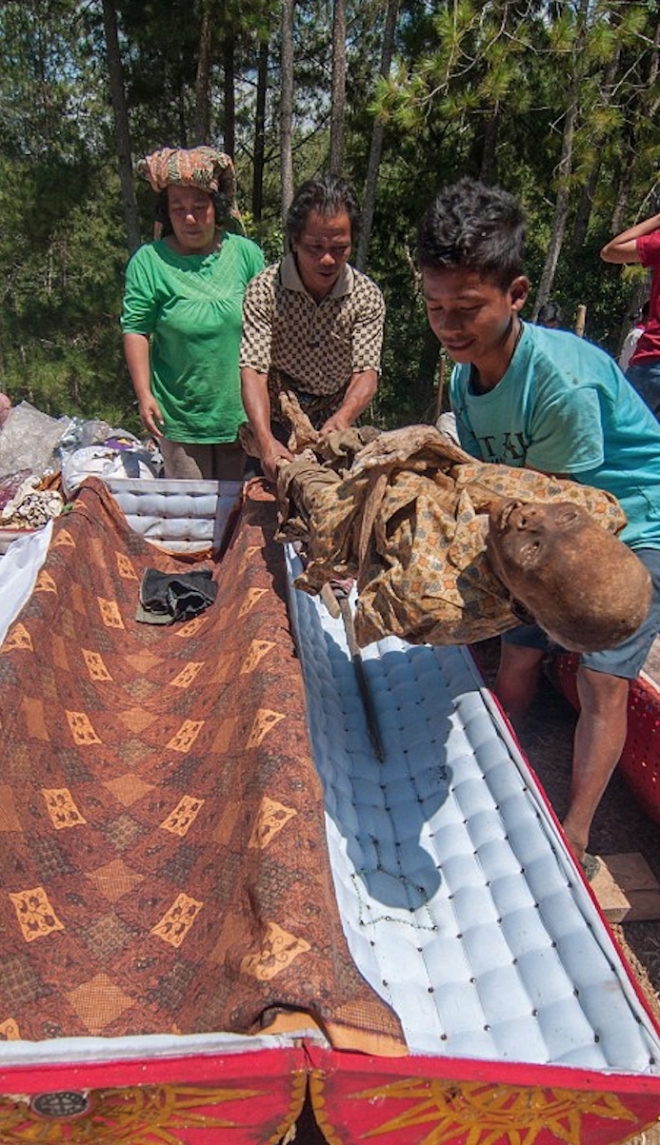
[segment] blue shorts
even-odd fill
[[[629,382],[657,417],[660,417],[660,360],[652,361],[645,364],[629,365],[625,375]]]
[[[643,667],[655,638],[660,632],[660,550],[646,548],[634,551],[651,574],[653,590],[651,605],[648,616],[639,628],[628,638],[616,647],[605,651],[582,654],[580,661],[582,665],[593,670],[625,679],[635,679]],[[533,648],[543,652],[562,651],[561,647],[555,643],[536,625],[523,624],[515,627],[502,634],[502,642]]]

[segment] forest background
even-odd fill
[[[528,217],[527,256],[533,294],[524,316],[533,321],[541,303],[551,297],[561,304],[566,327],[574,326],[579,307],[586,306],[585,336],[615,355],[649,284],[642,268],[606,266],[598,250],[613,234],[660,209],[660,5],[657,0],[522,2],[459,0],[146,0],[0,0],[0,261],[4,269],[0,321],[0,390],[55,416],[98,417],[136,433],[140,426],[122,351],[119,323],[126,260],[136,247],[153,236],[153,192],[132,173],[135,159],[158,147],[211,143],[235,157],[245,226],[271,263],[283,253],[282,218],[296,186],[305,178],[332,169],[351,180],[363,205],[364,229],[352,261],[377,281],[386,296],[387,318],[382,381],[368,420],[385,428],[434,419],[442,354],[427,325],[414,254],[418,218],[438,188],[467,173],[518,193]]]

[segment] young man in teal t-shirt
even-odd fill
[[[524,271],[524,220],[517,200],[507,192],[466,178],[440,192],[427,210],[419,226],[418,247],[429,324],[456,364],[450,382],[450,398],[462,447],[484,461],[527,467],[606,490],[617,496],[629,521],[620,535],[645,564],[653,580],[653,602],[647,620],[633,636],[613,649],[582,656],[577,675],[581,709],[575,733],[571,794],[563,828],[577,859],[584,864],[593,817],[626,740],[629,681],[638,675],[660,626],[660,427],[608,354],[570,333],[523,324],[520,317],[531,287]],[[504,634],[494,691],[515,723],[533,699],[548,641],[538,628],[528,624]]]

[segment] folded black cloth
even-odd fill
[[[170,624],[177,620],[187,620],[199,614],[214,602],[217,592],[217,585],[212,579],[211,570],[196,570],[183,574],[167,574],[153,568],[146,568],[141,583],[136,619],[141,622],[159,624]]]

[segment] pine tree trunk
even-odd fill
[[[235,53],[236,39],[233,32],[228,32],[225,37],[223,47],[223,67],[224,74],[223,81],[224,103],[224,151],[233,159],[235,155],[235,134],[236,130],[235,111]]]
[[[364,271],[366,267],[370,239],[373,222],[384,133],[384,124],[376,117],[373,124],[365,187],[361,230],[358,242],[355,264],[358,269]],[[393,55],[394,41],[399,4],[399,0],[388,0],[381,52],[381,58],[379,72],[380,76],[385,77],[389,74]]]
[[[114,117],[121,190],[126,230],[128,249],[132,254],[141,244],[137,201],[133,176],[129,122],[124,89],[122,60],[119,45],[116,8],[112,0],[102,0],[104,30],[106,44],[111,96]]]
[[[202,8],[195,89],[195,107],[193,121],[192,144],[207,144],[210,139],[210,100],[209,95],[210,85],[211,29],[210,7],[209,0],[205,0]]]
[[[292,137],[293,123],[293,69],[294,63],[293,38],[294,0],[282,0],[281,11],[281,90],[280,113],[280,177],[282,224],[284,229],[288,210],[294,195],[293,176]]]
[[[255,222],[259,223],[262,219],[263,205],[263,180],[265,164],[265,137],[266,103],[268,72],[269,46],[267,38],[260,44],[258,62],[255,119],[252,194],[252,212]]]
[[[577,92],[567,113],[562,141],[562,153],[558,171],[559,183],[555,204],[555,209],[551,237],[532,315],[532,321],[536,320],[540,307],[549,299],[552,289],[557,265],[563,242],[568,214],[570,193],[568,180],[572,166],[572,152],[577,112]]]
[[[657,84],[660,67],[660,19],[656,26],[654,38],[654,47],[649,74],[648,82],[646,90],[649,103],[649,108],[648,113],[649,117],[653,122],[660,109],[660,90]]]
[[[482,157],[480,171],[480,179],[487,184],[496,182],[497,174],[497,164],[496,159],[500,120],[501,115],[499,102],[497,102],[486,122],[483,144]]]
[[[575,222],[573,233],[573,247],[578,248],[584,245],[588,229],[592,208],[601,168],[605,138],[604,132],[599,132],[597,136],[593,139],[592,144],[596,157],[588,179],[583,191]],[[616,76],[620,60],[621,50],[618,46],[614,55],[607,67],[603,84],[602,106],[607,107],[612,101]]]
[[[610,227],[612,234],[617,234],[623,230],[626,222],[632,225],[630,218],[626,219],[631,201],[631,194],[634,181],[636,160],[639,150],[636,127],[638,122],[647,119],[653,123],[660,109],[660,90],[657,83],[660,70],[660,20],[656,26],[647,83],[641,95],[638,113],[630,127],[624,161],[621,166],[621,173],[617,198],[612,216]],[[635,222],[651,213],[644,205],[637,205],[638,215],[631,221]]]
[[[590,0],[580,0],[580,7],[577,16],[578,27],[573,54],[572,74],[570,79],[569,100],[564,122],[561,154],[557,175],[558,188],[555,203],[555,209],[551,237],[532,315],[532,321],[536,320],[540,308],[550,296],[565,233],[570,201],[570,178],[573,166],[573,145],[579,110],[580,76],[580,60],[586,28],[589,5]]]
[[[343,167],[346,83],[346,0],[334,0],[333,13],[332,57],[332,90],[329,167],[332,174],[341,175]]]
[[[631,200],[631,194],[634,177],[635,162],[634,139],[629,144],[619,182],[617,197],[612,215],[610,226],[611,234],[616,235],[624,229],[624,219]]]

